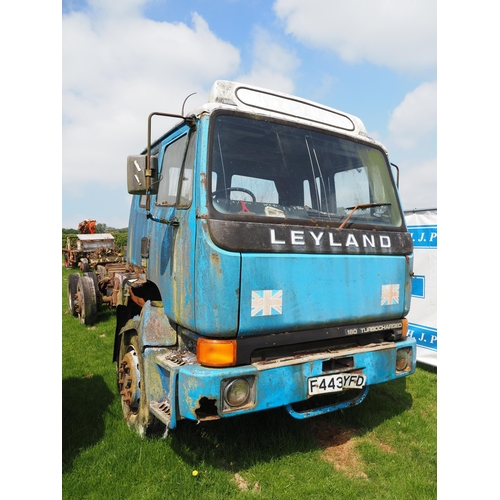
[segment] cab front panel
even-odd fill
[[[375,255],[304,255],[243,253],[242,260],[240,319],[239,335],[251,335],[284,331],[305,330],[338,325],[345,325],[403,317],[406,306],[406,260],[405,256]]]

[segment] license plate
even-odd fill
[[[342,373],[344,374],[337,374],[308,378],[308,396],[337,392],[347,389],[352,389],[356,388],[360,389],[364,387],[366,383],[366,376],[362,374]]]

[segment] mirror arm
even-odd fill
[[[393,163],[391,163],[389,164],[395,168],[397,173],[397,178],[396,183],[398,190],[399,188],[399,167]]]
[[[146,166],[145,172],[146,186],[146,210],[149,214],[150,209],[150,205],[151,193],[150,195],[152,173],[151,166],[151,124],[153,115],[160,116],[176,118],[180,118],[185,121],[192,127],[195,123],[195,116],[185,117],[181,115],[175,114],[166,113],[158,112],[154,112],[149,115],[148,120],[147,143]]]

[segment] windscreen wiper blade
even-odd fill
[[[346,210],[351,210],[351,211],[347,217],[342,223],[339,227],[338,229],[343,229],[351,217],[355,212],[356,210],[361,209],[376,207],[385,206],[391,206],[391,203],[383,202],[385,203],[375,203],[359,204],[353,207],[346,207]]]

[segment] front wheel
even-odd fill
[[[159,421],[149,412],[149,406],[144,379],[144,359],[138,341],[138,335],[131,336],[125,332],[122,336],[120,346],[120,350],[117,365],[117,381],[118,389],[121,399],[121,404],[124,416],[128,426],[135,431],[142,437],[157,432],[159,424]]]

